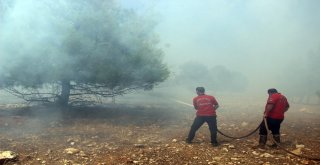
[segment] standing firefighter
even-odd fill
[[[205,93],[205,89],[202,87],[197,87],[196,89],[197,97],[193,98],[193,103],[194,107],[197,111],[196,113],[196,117],[191,127],[190,131],[186,140],[187,143],[191,143],[193,139],[195,136],[196,131],[206,122],[208,124],[211,136],[211,143],[214,147],[218,145],[217,140],[217,127],[216,114],[216,110],[219,106],[214,96],[206,95]]]
[[[268,127],[271,131],[275,142],[280,143],[280,128],[281,124],[284,119],[284,114],[289,108],[289,104],[285,96],[280,93],[279,94],[276,89],[272,88],[267,90],[269,95],[265,108],[264,114],[264,118],[266,118],[267,125]],[[265,125],[264,120],[260,125],[259,135],[260,135],[259,143],[258,148],[264,148],[267,141],[267,137],[268,131]],[[275,147],[278,145],[274,144],[270,147]]]

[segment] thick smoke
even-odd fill
[[[119,4],[136,11],[141,15],[155,16],[159,22],[156,28],[165,54],[165,60],[169,64],[172,74],[171,80],[185,71],[180,69],[190,61],[204,65],[208,68],[214,68],[220,65],[233,73],[238,73],[247,84],[243,92],[265,95],[267,88],[273,87],[278,88],[281,92],[286,93],[293,97],[316,97],[320,90],[318,85],[320,82],[318,62],[320,58],[320,40],[319,36],[320,30],[320,12],[318,8],[320,1],[316,0],[301,1],[297,0],[286,0],[280,1],[274,0],[264,1],[242,0],[238,1],[210,0],[199,1],[187,0],[164,0],[160,1],[134,0],[121,0]],[[34,34],[35,28],[46,29],[52,28],[51,22],[59,18],[48,15],[49,10],[57,10],[52,2],[51,9],[39,7],[43,3],[48,3],[51,1],[15,1],[1,0],[0,19],[1,23],[0,32],[0,54],[1,61],[5,61],[7,54],[3,54],[3,50],[10,45],[21,45],[13,40],[15,36],[22,35],[26,38],[24,46],[14,51],[20,51],[44,41],[48,38],[53,42],[61,36],[53,36],[46,32]],[[26,20],[33,20],[27,24]],[[42,51],[40,46],[39,51]]]
[[[231,71],[240,73],[249,81],[245,90],[249,95],[256,94],[264,97],[268,88],[273,87],[284,93],[289,95],[289,98],[298,98],[298,100],[310,98],[309,102],[314,102],[319,98],[316,93],[319,93],[320,89],[318,85],[320,82],[318,62],[320,58],[320,38],[318,37],[320,32],[320,12],[318,9],[320,2],[316,0],[304,1],[294,0],[248,1],[244,0],[236,1],[209,0],[201,1],[183,0],[146,1],[142,0],[138,1],[122,0],[123,4],[135,10],[146,11],[152,7],[160,17],[161,22],[159,23],[158,30],[164,48],[166,53],[166,59],[170,66],[173,72],[172,76],[178,76],[186,71],[180,68],[191,61],[195,64],[205,65],[209,68],[214,68],[217,66],[222,66]],[[196,70],[193,65],[189,65],[191,70]],[[190,81],[184,81],[187,85]],[[204,85],[209,82],[203,82],[202,85]],[[207,76],[205,73],[200,76]]]

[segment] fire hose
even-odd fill
[[[257,128],[248,134],[243,136],[238,137],[234,137],[227,135],[219,130],[217,128],[217,132],[226,137],[233,139],[240,139],[248,137],[255,133],[260,127],[260,124]]]
[[[301,158],[310,160],[315,161],[320,161],[320,158],[314,158],[303,155],[299,155],[292,152],[286,149],[277,142],[272,138],[271,138],[274,143],[275,144],[281,149],[287,153],[295,156]],[[246,135],[238,137],[235,137],[227,135],[219,130],[217,128],[217,132],[224,136],[228,138],[235,139],[240,139],[248,137],[252,135],[260,128],[260,124],[259,123],[258,127],[251,132]],[[263,122],[267,130],[270,132],[270,130],[267,124],[266,118],[264,116],[263,121]],[[175,102],[186,105],[191,106],[193,105],[177,100],[175,100]]]
[[[271,138],[274,144],[278,145],[276,146],[278,147],[289,154],[293,155],[300,158],[311,160],[316,161],[320,161],[320,158],[314,158],[303,155],[299,155],[292,152],[286,149],[277,142],[272,138]],[[263,121],[265,126],[268,131],[270,132],[270,130],[267,123],[266,119],[264,116]]]
[[[273,143],[277,145],[277,147],[278,147],[287,153],[295,156],[300,158],[316,161],[320,161],[320,158],[314,158],[302,155],[299,155],[292,152],[286,149],[277,142],[272,138],[271,138]],[[217,130],[217,132],[226,137],[233,139],[240,139],[248,137],[255,133],[260,127],[260,125],[258,125],[258,127],[254,130],[248,134],[243,136],[237,137],[233,137],[225,134],[219,130]],[[270,130],[267,124],[266,118],[263,118],[263,122],[267,130],[270,132]]]
[[[234,137],[227,135],[219,130],[218,128],[217,131],[217,132],[226,137],[233,139],[240,139],[248,137],[254,134],[260,127],[260,125],[258,125],[258,127],[248,134],[243,136],[238,137]],[[192,105],[179,100],[173,100],[176,102],[180,104],[181,104],[192,107],[194,106]]]

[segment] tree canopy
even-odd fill
[[[69,0],[47,1],[40,1],[26,0],[24,1],[16,1],[4,14],[1,24],[0,35],[1,68],[0,72],[3,85],[7,90],[28,101],[39,101],[58,102],[65,104],[87,100],[92,100],[92,96],[105,97],[119,95],[135,89],[150,89],[156,84],[165,80],[169,74],[167,67],[162,61],[163,53],[158,46],[158,38],[154,31],[156,22],[150,18],[139,15],[133,11],[121,7],[114,1],[106,0],[85,0],[73,1]]]
[[[236,92],[245,91],[248,85],[248,81],[246,77],[242,73],[233,71],[224,66],[220,65],[214,66],[209,68],[203,64],[196,62],[188,62],[183,64],[180,68],[181,72],[177,75],[174,81],[181,85],[185,85],[192,89],[197,86],[205,86],[206,88],[221,92],[229,92],[231,91]]]
[[[287,78],[282,78],[281,80],[287,83],[292,95],[301,97],[302,98],[306,96],[316,96],[320,99],[320,76],[319,78],[320,73],[320,69],[319,65],[320,61],[320,49],[316,49],[318,50],[313,50],[306,54],[305,56],[295,63],[294,67],[288,67],[289,72]],[[306,65],[301,65],[301,64],[305,64]]]

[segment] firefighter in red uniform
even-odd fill
[[[265,107],[264,116],[266,119],[268,128],[272,131],[273,138],[277,143],[280,143],[280,128],[281,124],[284,119],[284,114],[289,108],[289,104],[286,97],[273,88],[269,89],[268,88],[268,92],[269,96]],[[268,131],[263,121],[260,125],[259,135],[260,135],[259,143],[258,148],[264,148],[267,141],[267,137]],[[270,147],[275,147],[278,145],[274,144]]]
[[[197,110],[196,114],[196,118],[195,118],[190,130],[188,137],[186,140],[187,143],[191,143],[194,137],[196,132],[204,123],[205,122],[208,124],[211,136],[211,143],[214,147],[218,145],[217,140],[217,126],[216,115],[216,111],[219,106],[218,102],[216,101],[215,97],[208,95],[205,94],[205,89],[202,87],[197,87],[196,90],[198,96],[194,98],[193,99],[193,103],[195,110]]]

